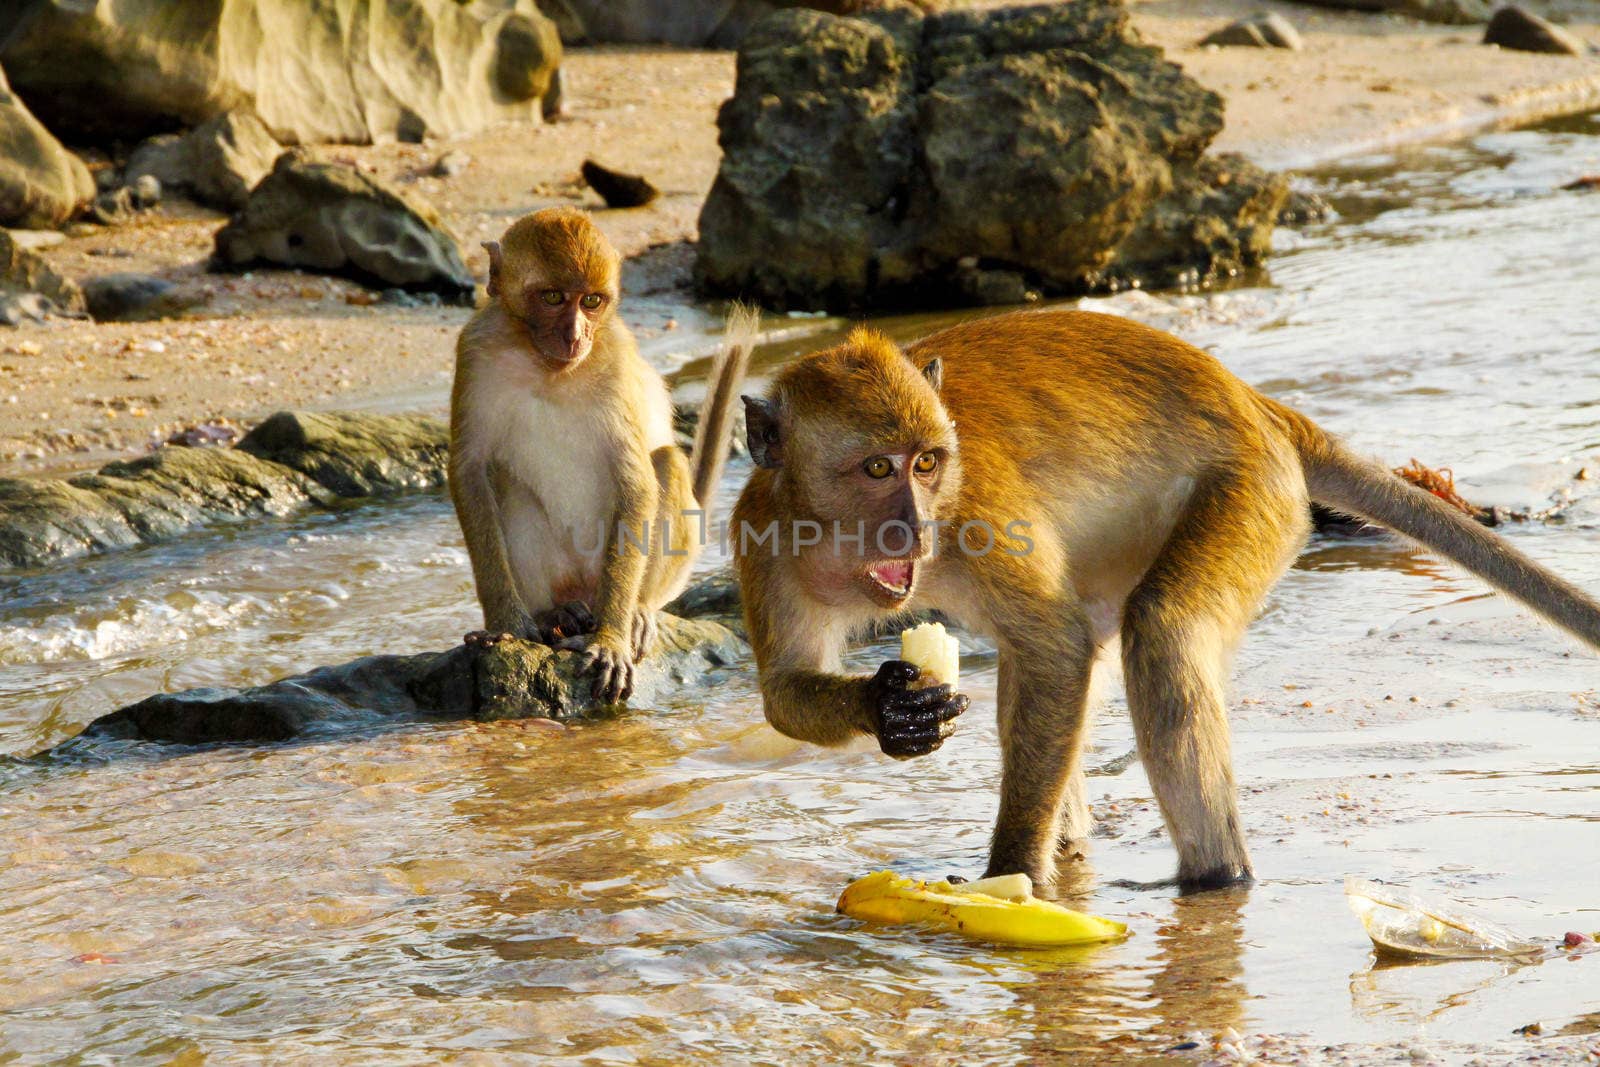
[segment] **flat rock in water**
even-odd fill
[[[1587,51],[1585,43],[1572,34],[1533,14],[1515,6],[1506,6],[1496,11],[1487,26],[1483,43],[1514,50],[1540,53],[1582,55]]]
[[[0,565],[32,566],[111,549],[161,541],[201,526],[290,513],[344,499],[383,495],[444,483],[449,431],[441,421],[427,417],[341,413],[281,413],[266,420],[233,449],[166,447],[140,459],[109,464],[96,472],[66,479],[0,480]]]
[[[79,286],[55,272],[42,257],[18,244],[9,233],[0,230],[0,323],[15,325],[26,319],[38,320],[53,314],[75,315],[81,317],[85,310],[84,296]]]
[[[584,160],[580,171],[586,183],[599,194],[609,208],[629,208],[647,205],[659,196],[659,190],[642,176],[623,173],[606,167],[592,160]]]
[[[1253,15],[1236,21],[1213,32],[1200,41],[1201,45],[1269,47],[1299,50],[1304,46],[1299,34],[1288,20],[1274,12]]]
[[[286,143],[407,141],[471,132],[499,122],[539,121],[561,59],[560,35],[533,0],[361,0],[115,0],[13,0],[0,6],[0,61],[49,127],[62,135],[89,141],[129,140],[200,123],[241,107],[254,111],[277,139]]]
[[[718,113],[723,160],[699,220],[696,279],[706,292],[748,296],[775,308],[831,309],[1013,301],[1030,293],[1061,294],[1227,277],[1260,262],[1288,187],[1281,177],[1243,166],[1212,167],[1201,160],[1223,124],[1222,100],[1134,36],[1119,0],[1082,0],[1076,3],[922,15],[902,5],[851,18],[804,10],[781,11],[755,24],[739,47],[735,94]],[[1179,228],[1164,218],[1163,203],[1214,212]]]
[[[296,152],[287,152],[278,158],[271,173],[252,190],[243,210],[215,234],[216,259],[221,266],[238,268],[264,263],[349,276],[366,284],[438,293],[452,300],[469,302],[477,285],[463,262],[458,243],[430,206],[347,164],[314,162]]]
[[[580,654],[513,639],[485,649],[462,645],[443,652],[375,656],[246,689],[205,688],[151,697],[92,721],[80,737],[194,744],[274,742],[327,734],[390,720],[445,718],[485,721],[533,717],[571,719],[603,708],[590,695],[592,677],[580,669]],[[695,684],[711,669],[736,662],[748,651],[737,636],[717,623],[662,614],[657,645],[637,668],[632,707],[656,705],[676,687]]]
[[[0,70],[0,177],[0,226],[47,228],[62,224],[95,195],[95,184],[86,165],[62,145],[11,90],[4,70]]]

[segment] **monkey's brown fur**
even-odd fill
[[[883,682],[838,674],[840,653],[850,631],[893,610],[937,609],[998,643],[1002,794],[987,873],[1025,872],[1044,885],[1052,879],[1058,843],[1087,836],[1090,825],[1080,770],[1092,663],[1103,644],[1120,635],[1130,709],[1142,760],[1179,855],[1179,881],[1192,888],[1250,879],[1251,865],[1238,817],[1224,698],[1230,655],[1266,593],[1297,555],[1308,533],[1308,498],[1384,525],[1441,552],[1600,648],[1600,605],[1435,497],[1354,455],[1303,416],[1253,391],[1207,354],[1166,334],[1121,318],[1073,311],[1007,314],[946,329],[901,352],[881,335],[859,329],[843,345],[799,360],[775,379],[767,401],[751,401],[752,445],[774,455],[752,478],[735,509],[735,532],[776,522],[786,541],[777,553],[734,540],[768,720],[791,737],[829,745],[882,728]],[[940,483],[911,489],[921,516],[950,522],[916,565],[909,595],[895,597],[863,572],[887,573],[881,555],[795,548],[789,526],[796,518],[881,524],[894,509],[861,496],[853,468],[877,455],[913,456],[928,448],[943,449]],[[1012,551],[962,552],[956,533],[967,522],[985,522]],[[947,722],[936,735],[923,726],[921,751],[931,751],[950,730]],[[1002,533],[1016,519],[1032,549]]]
[[[608,700],[625,699],[631,690],[632,666],[653,642],[655,610],[682,590],[702,541],[700,512],[707,509],[726,454],[729,408],[744,373],[755,330],[754,316],[736,313],[713,373],[693,454],[686,458],[674,442],[671,404],[664,380],[639,355],[632,335],[617,314],[619,257],[584,212],[565,208],[540,211],[513,224],[499,243],[491,243],[490,302],[461,330],[451,408],[450,486],[490,639],[502,633],[553,642],[593,628],[586,653],[597,670],[596,695]]]

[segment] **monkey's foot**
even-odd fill
[[[532,620],[530,638],[554,647],[564,640],[592,633],[597,625],[588,604],[574,600],[536,614]]]
[[[1253,873],[1248,866],[1231,865],[1194,875],[1179,874],[1177,884],[1182,895],[1186,895],[1253,884],[1255,880]]]
[[[632,695],[634,683],[634,671],[628,648],[593,642],[583,653],[582,669],[595,671],[592,693],[595,700],[607,704],[623,703]]]
[[[509,632],[484,630],[474,630],[464,635],[463,643],[469,647],[488,649],[504,641],[515,639],[515,635]]]
[[[656,642],[658,631],[655,611],[641,608],[634,615],[631,634],[631,648],[634,662],[640,662]]]
[[[920,667],[903,660],[890,660],[881,665],[875,677],[868,683],[875,716],[874,731],[884,753],[901,760],[935,752],[954,731],[954,719],[967,709],[969,701],[965,695],[953,694],[950,686],[943,684],[913,690],[907,687],[921,675]]]

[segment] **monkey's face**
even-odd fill
[[[613,295],[604,291],[547,284],[530,286],[522,295],[520,317],[526,325],[535,350],[551,369],[566,369],[577,366],[591,352],[597,332],[611,312]]]
[[[772,398],[746,397],[747,432],[753,462],[774,471],[794,522],[786,532],[817,585],[840,599],[863,597],[880,610],[897,610],[913,598],[920,570],[939,545],[939,523],[955,497],[960,480],[956,436],[937,392],[941,369],[936,362],[918,369],[885,339],[866,334],[838,348],[801,361],[781,375]]]

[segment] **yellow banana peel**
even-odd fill
[[[865,876],[846,887],[837,904],[837,911],[858,920],[891,923],[909,923],[950,931],[975,940],[1026,947],[1057,947],[1120,940],[1127,936],[1126,924],[1071,910],[1033,896],[1025,875],[953,885],[945,881],[920,881],[886,870]],[[1005,895],[992,895],[985,888]]]

